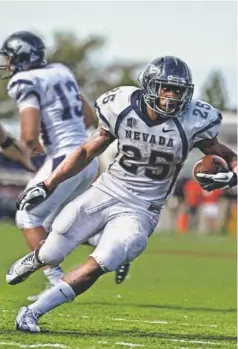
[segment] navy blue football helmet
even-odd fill
[[[47,63],[45,56],[45,50],[46,48],[44,43],[40,37],[30,32],[26,31],[20,31],[14,33],[8,37],[4,42],[0,50],[0,55],[2,55],[4,59],[5,64],[0,65],[0,69],[10,72],[10,76],[18,72],[41,67],[45,66]]]
[[[149,65],[143,74],[141,85],[144,91],[144,101],[151,109],[163,117],[177,117],[186,107],[192,99],[194,88],[191,71],[185,62],[178,58],[173,56],[165,56],[154,59]],[[178,94],[178,98],[164,98],[166,101],[166,108],[161,108],[160,98],[161,88],[173,89],[176,90]]]

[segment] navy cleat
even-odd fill
[[[117,269],[116,268],[115,275],[115,283],[117,284],[121,284],[126,278],[129,272],[130,267],[130,263],[127,263],[121,266]]]

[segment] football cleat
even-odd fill
[[[128,264],[125,264],[121,266],[117,269],[116,268],[115,275],[115,283],[117,284],[121,284],[126,278],[128,274],[130,267],[130,263],[126,263]]]
[[[24,307],[21,307],[16,318],[15,324],[15,328],[20,331],[35,333],[39,333],[40,332],[40,328],[37,323],[38,320],[40,316],[40,314],[34,312],[26,306],[22,306]]]
[[[30,275],[44,265],[40,263],[36,260],[35,251],[33,251],[17,261],[13,264],[11,266],[6,275],[6,280],[8,284],[13,285],[20,283],[27,279]]]

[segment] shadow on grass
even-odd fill
[[[29,336],[39,336],[47,334],[56,336],[69,336],[77,338],[78,337],[88,337],[105,339],[106,338],[113,338],[120,341],[120,337],[129,339],[128,337],[132,337],[130,339],[143,338],[152,338],[172,340],[179,341],[214,341],[214,345],[216,341],[223,341],[236,342],[238,337],[218,335],[216,336],[212,335],[198,334],[199,333],[193,334],[167,333],[168,332],[140,331],[139,329],[129,330],[119,330],[95,331],[85,331],[83,332],[74,330],[70,331],[67,330],[63,331],[58,331],[46,330],[42,329],[41,333],[34,334],[28,333],[16,332],[16,330],[1,330],[0,335],[16,335],[16,333],[20,335]]]
[[[127,303],[99,302],[94,302],[92,303],[88,302],[84,302],[82,303],[74,303],[81,306],[82,307],[84,305],[93,307],[94,305],[113,306],[113,307],[118,306],[120,307],[125,306],[139,308],[149,308],[168,309],[175,310],[196,311],[200,311],[215,312],[230,313],[235,312],[238,310],[234,308],[223,309],[219,308],[201,307],[187,307],[176,305],[165,304],[161,305],[157,304],[143,304]]]
[[[119,337],[126,338],[130,337],[134,339],[139,338],[152,338],[176,340],[180,340],[215,341],[228,341],[235,342],[237,341],[237,337],[217,335],[218,336],[211,335],[197,334],[183,334],[175,333],[153,332],[147,332],[149,331],[144,332],[137,329],[133,330],[124,330],[120,331],[108,330],[104,332],[103,331],[97,332],[93,332],[63,331],[53,331],[43,330],[42,333],[47,334],[45,333],[51,334],[56,336],[67,335],[73,336],[100,337]]]

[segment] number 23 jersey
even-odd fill
[[[118,152],[113,162],[105,173],[101,175],[95,185],[113,195],[117,195],[130,201],[134,197],[134,201],[139,200],[159,205],[163,205],[166,199],[173,189],[176,180],[186,158],[189,152],[197,142],[203,139],[212,139],[218,135],[221,122],[221,115],[219,111],[208,104],[198,100],[193,100],[185,112],[178,117],[166,119],[166,121],[162,123],[155,120],[150,120],[147,116],[143,114],[140,108],[140,101],[143,91],[135,87],[120,87],[106,93],[96,100],[95,108],[99,121],[99,126],[109,131],[112,135],[118,139]]]
[[[10,80],[8,86],[8,93],[16,102],[20,113],[24,108],[33,107],[39,109],[41,117],[41,134],[43,142],[48,154],[57,153],[57,151],[63,148],[80,144],[84,142],[87,137],[82,110],[82,103],[79,89],[73,73],[63,64],[56,63],[50,64],[43,68],[20,72],[15,74]]]

